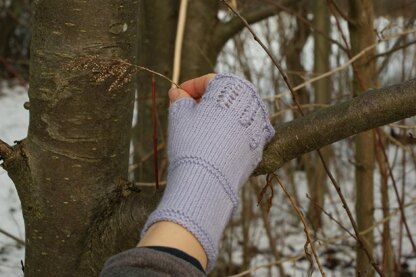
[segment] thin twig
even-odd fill
[[[401,50],[410,46],[414,44],[416,44],[416,40],[415,40],[408,42],[398,46],[394,46],[390,49],[382,53],[377,54],[370,58],[368,62],[369,62],[380,57],[390,55],[397,51]]]
[[[399,124],[393,123],[388,125],[391,126],[389,127],[404,129],[416,129],[416,125],[409,125]]]
[[[274,196],[274,192],[273,187],[271,183],[271,175],[267,175],[266,179],[266,183],[264,187],[261,190],[258,196],[257,202],[257,206],[259,206],[262,200],[265,193],[266,193],[268,187],[270,189],[271,195],[269,196],[267,208],[267,213],[269,213],[272,205],[272,201]]]
[[[282,257],[281,251],[279,251],[277,244],[277,240],[273,235],[272,231],[272,227],[269,220],[268,219],[268,210],[267,212],[262,206],[260,210],[261,212],[261,216],[266,234],[269,240],[270,248],[275,259],[276,260],[281,260],[281,255]],[[259,194],[261,185],[259,177],[254,177],[250,179],[251,188],[254,189],[254,194]],[[284,268],[281,264],[277,264],[280,276],[286,276]],[[280,248],[283,249],[283,246]]]
[[[129,168],[129,172],[131,172],[141,165],[143,163],[149,159],[154,155],[154,150],[153,150],[148,153],[142,156],[142,158],[136,163],[130,165]],[[157,151],[159,152],[165,147],[165,143],[162,143],[157,146]]]
[[[142,186],[143,187],[153,187],[157,184],[154,182],[136,182],[135,181],[134,186],[138,187]],[[164,186],[167,184],[167,181],[159,181],[159,187]]]
[[[358,244],[360,245],[366,254],[371,264],[380,276],[383,276],[382,271],[380,270],[370,254],[361,237],[360,236],[357,225],[353,217],[349,207],[346,201],[344,196],[341,191],[340,187],[333,176],[328,167],[324,159],[320,150],[316,150],[324,168],[333,185],[337,192],[346,211],[353,228],[356,235]],[[253,36],[253,37],[260,45],[268,55],[279,71],[283,78],[288,88],[297,107],[300,114],[304,117],[304,113],[300,105],[295,96],[294,91],[286,75],[277,61],[273,56],[270,51],[257,36],[250,26],[247,21],[224,0],[219,0],[224,4],[237,16],[243,21],[247,28]]]
[[[21,239],[4,230],[0,228],[0,233],[10,238],[20,245],[23,246],[25,245],[25,241],[24,241]]]
[[[397,261],[398,267],[398,274],[402,273],[401,272],[401,265],[403,242],[403,220],[400,216],[399,226],[398,245],[397,253],[398,255]],[[406,148],[401,148],[403,149],[402,160],[402,176],[401,197],[402,201],[405,201],[406,189],[406,152],[403,150]]]
[[[228,277],[239,277],[247,275],[259,269],[266,267],[270,267],[270,266],[282,264],[286,262],[291,262],[299,260],[305,256],[305,252],[296,256],[294,256],[259,265],[246,270],[234,275]],[[397,209],[388,216],[375,223],[368,228],[360,232],[360,235],[364,235],[374,230],[377,226],[381,225],[390,220],[398,213],[399,213],[399,209]],[[345,234],[341,236],[336,236],[326,240],[320,240],[320,244],[316,246],[318,249],[334,243],[338,241],[343,240],[350,236]],[[405,209],[416,205],[416,199],[410,202],[405,204]]]
[[[188,0],[181,0],[178,20],[176,36],[175,45],[174,59],[173,68],[173,75],[172,79],[174,83],[178,83],[179,81],[180,71],[182,48],[184,33],[186,18]]]
[[[166,80],[172,84],[179,88],[179,85],[175,82],[166,76],[158,72],[143,66],[137,65],[132,64],[123,60],[117,59],[108,59],[111,60],[116,61],[122,63],[122,64],[126,64],[141,70],[143,70],[156,75]]]
[[[13,152],[13,148],[5,142],[4,141],[0,139],[0,160],[4,160],[11,156]]]
[[[341,50],[346,51],[345,47],[339,42],[329,36],[322,31],[316,28],[309,20],[293,11],[286,7],[282,4],[271,0],[262,0],[283,10],[284,11],[295,16],[296,17],[305,24],[309,26],[312,30],[314,32],[318,33],[322,36],[324,37],[332,43],[338,46]]]
[[[328,0],[328,4],[333,6],[334,10],[336,10],[339,15],[350,24],[354,26],[356,25],[356,22],[355,22],[344,13],[336,3],[332,0]]]
[[[18,79],[22,86],[27,86],[27,82],[17,70],[9,63],[8,59],[7,59],[2,56],[0,56],[0,63],[2,63],[6,69],[8,71],[15,77]]]
[[[244,271],[234,275],[230,275],[229,277],[239,277],[247,275],[261,268],[268,267],[275,265],[280,265],[287,262],[294,262],[299,260],[305,256],[305,253],[294,256],[282,259],[269,263],[261,264],[252,268],[248,269]]]
[[[387,65],[391,57],[391,55],[388,55],[382,62],[378,67],[377,71],[377,75],[381,73]],[[394,45],[390,48],[393,49],[399,45],[404,41],[406,41],[406,37],[401,37],[393,44]],[[404,26],[406,27],[404,28],[408,28],[412,27],[415,20],[413,16]],[[402,66],[403,68],[404,64],[406,53],[405,49],[402,49],[403,55],[403,59]],[[402,78],[404,81],[405,73],[406,69],[405,71],[402,67]],[[380,36],[377,31],[376,34],[378,37]],[[384,34],[382,34],[381,35],[384,39]]]
[[[156,107],[155,86],[155,82],[154,75],[152,75],[151,85],[152,89],[152,117],[153,137],[153,144],[154,164],[154,171],[156,183],[156,190],[160,189],[159,188],[159,184],[158,177],[159,176],[158,171],[158,149],[157,136],[157,132],[156,111]]]
[[[349,45],[346,37],[341,26],[341,24],[337,16],[334,16],[337,28],[345,45],[345,47],[347,50],[346,52],[349,59],[353,58],[352,57],[352,53],[351,48]],[[361,78],[361,76],[358,71],[353,62],[352,67],[352,69],[354,73],[354,75],[357,79],[360,86],[363,91],[365,88],[363,85],[363,81]],[[333,14],[335,14],[334,7],[335,6],[331,5],[331,0],[327,0],[329,9],[331,10]]]
[[[141,70],[151,73],[164,79],[179,88],[179,85],[168,77],[160,73],[146,67],[130,63],[127,60],[103,57],[96,55],[87,55],[78,57],[74,57],[66,55],[65,57],[70,59],[70,62],[64,65],[64,69],[71,71],[80,71],[89,70],[94,76],[96,82],[104,82],[108,77],[115,78],[115,81],[110,85],[109,91],[115,88],[119,88],[128,82],[131,81],[133,74],[137,74]]]
[[[400,212],[401,214],[401,218],[405,227],[405,229],[412,247],[414,253],[416,253],[416,246],[413,240],[412,235],[412,234],[408,225],[405,214],[402,200],[400,198],[396,182],[386,153],[385,151],[385,147],[383,141],[381,140],[381,136],[379,132],[376,130],[379,146],[387,165],[389,175],[392,181],[395,194],[399,207]]]
[[[381,276],[385,276],[384,272],[378,267],[373,258],[372,255],[361,237],[359,232],[358,227],[354,219],[347,203],[343,195],[339,186],[335,181],[328,169],[327,171],[329,176],[333,184],[337,191],[349,218],[352,225],[355,233],[357,237],[357,241],[360,247],[364,252],[368,259],[370,263],[378,274]],[[347,40],[340,23],[338,17],[335,16],[336,25],[341,35],[343,41],[347,50],[347,55],[350,60],[353,57],[352,52]],[[352,65],[352,69],[356,78],[361,89],[362,90],[366,89],[362,78],[354,62]],[[321,160],[325,167],[327,167],[321,154],[318,149],[318,154]],[[334,7],[329,0],[328,1],[329,7],[334,14]]]
[[[297,91],[312,83],[316,82],[322,79],[330,76],[346,68],[352,64],[368,52],[375,48],[379,44],[398,37],[410,34],[416,32],[416,29],[409,29],[394,35],[386,37],[382,40],[380,40],[373,44],[368,46],[352,57],[345,63],[331,70],[320,75],[310,79],[304,83],[300,84],[293,88],[293,91]],[[262,98],[265,100],[280,98],[285,95],[292,91],[288,90],[276,95]]]
[[[344,226],[343,226],[341,222],[340,222],[336,219],[320,205],[316,201],[312,201],[311,197],[307,194],[306,193],[306,197],[311,201],[313,205],[320,209],[325,215],[333,221],[343,230],[349,234],[352,238],[356,239],[356,236],[352,233]]]
[[[307,239],[308,244],[309,244],[316,262],[318,266],[320,272],[322,276],[325,276],[325,273],[320,262],[313,243],[312,237],[309,231],[309,229],[304,216],[302,212],[299,208],[298,206],[284,186],[278,176],[274,174],[269,174],[275,178],[282,189],[289,200],[292,206],[295,210],[299,217],[304,227],[304,231]],[[305,252],[306,252],[306,248],[307,244],[305,244]],[[311,255],[307,253],[306,253],[306,256]]]
[[[317,150],[318,155],[325,170],[339,196],[343,206],[347,214],[355,233],[359,246],[362,248],[374,269],[375,269],[380,276],[384,276],[382,272],[377,265],[371,255],[369,251],[364,243],[352,214],[351,211],[343,194],[340,187],[330,171],[329,170],[320,150]]]
[[[278,117],[286,112],[292,111],[297,108],[292,106],[288,108],[280,110],[280,111],[270,115],[270,119],[272,120]],[[326,108],[330,106],[329,104],[318,104],[320,103],[314,104],[316,103],[311,103],[309,104],[304,104],[300,106],[303,108]]]
[[[303,117],[304,114],[296,97],[292,87],[287,76],[280,65],[276,59],[270,51],[259,38],[246,20],[230,5],[224,0],[220,0],[223,4],[227,6],[235,15],[241,19],[249,31],[252,35],[255,41],[259,43],[259,44],[268,55],[276,67],[283,78],[284,81],[291,92],[292,94],[293,101],[295,102],[299,112]]]

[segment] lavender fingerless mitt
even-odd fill
[[[218,74],[208,85],[205,93],[199,103],[190,98],[182,98],[173,103],[170,108],[169,123],[168,155],[170,163],[167,180],[167,186],[162,199],[157,208],[149,217],[142,232],[142,236],[151,225],[159,221],[171,221],[183,226],[197,238],[203,247],[208,257],[207,272],[212,269],[216,260],[220,241],[223,231],[238,203],[238,190],[248,178],[261,159],[264,146],[274,135],[274,130],[269,121],[267,111],[264,104],[251,83],[237,76],[228,74]]]

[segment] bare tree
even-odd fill
[[[308,216],[314,229],[320,229],[322,226],[322,208],[324,205],[324,197],[326,189],[327,175],[325,170],[322,164],[318,162],[313,163],[314,168],[313,173],[313,178],[308,182],[311,201],[308,208]],[[330,70],[331,42],[319,32],[314,32],[314,74],[318,76]],[[329,9],[327,3],[324,1],[315,0],[313,6],[313,13],[314,15],[313,26],[325,34],[329,35],[331,34]],[[328,105],[331,101],[331,78],[327,78],[317,81],[314,85],[315,103],[319,105]],[[331,155],[331,147],[326,147],[321,150],[325,161],[329,162],[329,159]],[[315,161],[316,161],[318,157],[314,157]]]
[[[358,229],[361,231],[366,229],[374,224],[373,214],[374,212],[374,182],[375,144],[373,131],[367,131],[356,136],[355,153],[356,202],[356,217]],[[351,55],[355,55],[361,51],[366,47],[375,43],[374,22],[374,12],[373,1],[354,0],[350,2],[350,17],[351,21],[349,25],[351,44]],[[353,83],[354,94],[359,95],[364,91],[377,86],[375,66],[374,60],[368,62],[370,57],[374,55],[374,51],[371,51],[353,65],[354,76]],[[371,275],[372,270],[370,262],[365,251],[358,245],[357,254],[357,275]],[[374,240],[373,232],[368,232],[363,238],[370,256],[373,256]]]

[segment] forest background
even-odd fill
[[[225,232],[217,266],[210,276],[301,276],[310,274],[336,276],[411,276],[416,273],[416,210],[415,175],[416,83],[415,79],[416,1],[328,0],[300,1],[287,0],[237,1],[165,1],[159,0],[125,1],[121,0],[61,1],[0,0],[0,152],[3,168],[1,172],[0,274],[6,276],[27,276],[51,276],[59,270],[62,276],[96,276],[108,256],[135,245],[141,227],[163,192],[167,163],[165,148],[168,100],[166,92],[174,84],[210,72],[230,72],[242,75],[257,86],[268,106],[277,134],[265,151],[263,160],[253,176],[241,190],[241,203]],[[157,151],[158,170],[155,174],[155,147]],[[160,189],[155,192],[156,180],[160,180]]]

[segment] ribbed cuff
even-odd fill
[[[238,203],[238,199],[237,194],[229,189],[231,187],[227,182],[226,178],[217,170],[203,161],[186,161],[174,166],[168,177],[168,183],[162,199],[158,207],[149,217],[142,232],[142,237],[152,224],[161,221],[170,221],[179,224],[188,230],[196,237],[203,247],[208,259],[207,271],[209,272],[214,266],[218,253],[219,244],[225,227]]]

